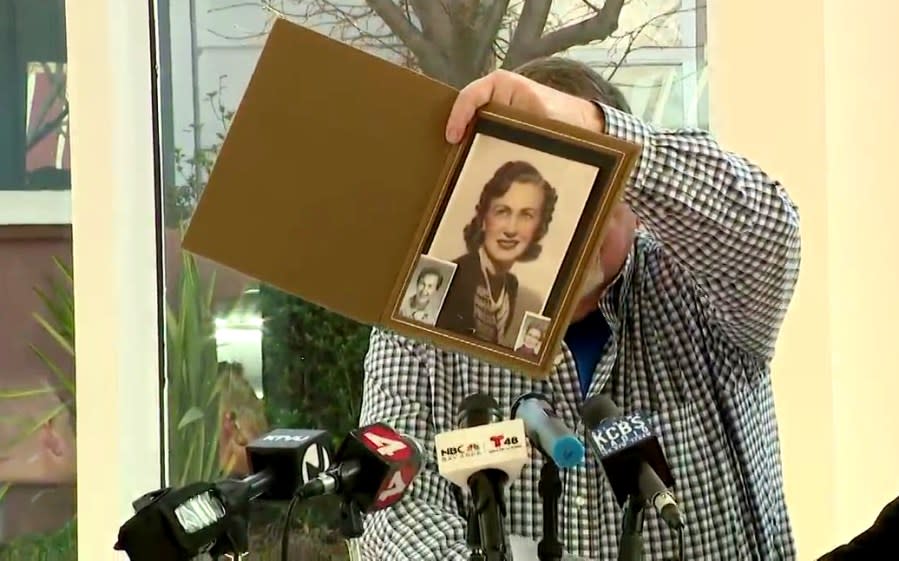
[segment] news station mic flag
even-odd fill
[[[354,430],[344,439],[336,453],[332,467],[305,484],[299,494],[305,498],[326,494],[336,494],[358,506],[361,512],[370,512],[386,508],[397,502],[409,488],[422,468],[423,454],[420,444],[412,438],[400,434],[387,424],[375,423]]]
[[[679,509],[669,489],[674,487],[674,479],[657,438],[652,432],[647,420],[639,413],[624,414],[606,394],[599,394],[585,401],[582,413],[583,420],[590,431],[588,441],[602,468],[620,506],[633,496],[653,505],[666,524],[674,530],[679,529],[682,525]]]
[[[155,561],[159,560],[188,561],[204,551],[216,555],[241,555],[248,550],[248,522],[250,502],[257,499],[288,500],[320,468],[330,464],[332,455],[331,437],[326,431],[303,429],[276,429],[250,443],[247,449],[253,474],[241,480],[227,479],[217,482],[198,482],[179,488],[165,488],[145,494],[134,502],[135,515],[121,526],[114,549],[126,552],[131,561]]]
[[[484,558],[489,561],[506,559],[507,545],[504,522],[506,512],[505,491],[508,484],[520,477],[522,469],[530,461],[524,424],[520,419],[503,421],[498,404],[492,397],[482,393],[475,393],[465,398],[459,408],[458,422],[460,429],[435,435],[439,473],[471,496],[473,508],[469,518],[468,537],[469,545],[475,558]]]
[[[313,480],[321,473],[329,468],[334,454],[330,435],[326,431],[314,430],[276,429],[249,443],[246,449],[251,470],[254,474],[272,472],[273,481],[259,496],[259,500],[274,500],[283,501],[290,500],[301,486]]]

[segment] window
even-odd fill
[[[66,83],[66,46],[64,0],[0,0],[0,289],[0,480],[0,561],[34,559],[75,560],[76,477],[75,428],[74,330],[72,262],[69,197],[70,177]]]
[[[68,224],[70,220],[70,151],[66,81],[67,62],[64,0],[0,0],[0,106],[4,107],[0,115],[0,224]]]
[[[243,451],[247,442],[275,427],[326,428],[339,440],[357,421],[361,399],[362,359],[367,347],[369,329],[224,268],[194,258],[180,249],[180,231],[203,189],[234,111],[250,78],[272,20],[279,16],[314,28],[364,50],[422,71],[429,66],[413,58],[400,39],[392,35],[367,3],[287,0],[263,3],[156,1],[162,85],[160,128],[162,132],[167,274],[166,305],[170,313],[167,328],[169,482],[174,485],[248,473]],[[571,54],[605,70],[623,88],[637,112],[652,121],[672,126],[704,123],[705,111],[697,101],[700,88],[698,46],[694,40],[701,16],[692,2],[684,9],[679,1],[634,0],[620,13],[618,34],[594,45],[569,49]],[[301,514],[312,530],[292,535],[291,554],[316,558],[347,552],[336,530],[337,513],[334,504],[321,504]],[[253,513],[252,550],[261,558],[278,553],[279,512],[260,508]],[[582,2],[555,2],[551,26],[567,26],[591,15]],[[509,27],[518,15],[511,13],[490,44],[508,43]],[[432,76],[453,83],[463,80],[458,73]],[[461,47],[456,54],[460,67],[469,53]],[[415,26],[426,11],[408,16]]]
[[[597,44],[573,48],[570,54],[602,71],[605,76],[622,90],[635,113],[646,121],[665,127],[691,127],[708,128],[709,124],[706,89],[705,38],[705,0],[639,0],[625,4],[620,17],[619,27],[610,39]]]

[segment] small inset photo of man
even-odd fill
[[[441,260],[427,255],[421,255],[418,260],[414,271],[407,286],[400,306],[399,315],[404,318],[432,327],[436,322],[457,266],[455,263]]]

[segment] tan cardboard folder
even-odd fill
[[[276,21],[228,133],[207,186],[186,234],[183,247],[363,323],[378,323],[409,248],[451,150],[440,134],[456,94],[456,90],[286,21]]]
[[[278,20],[272,29],[183,242],[184,248],[370,326],[389,324],[400,281],[444,191],[445,184],[461,148],[444,142],[443,130],[458,90],[284,20]],[[553,130],[594,141],[603,136],[553,122]],[[637,152],[631,146],[614,140],[627,156],[619,172],[626,174]],[[550,370],[550,359],[522,369],[538,375]],[[505,108],[492,108],[500,115],[525,117]]]

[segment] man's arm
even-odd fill
[[[781,185],[743,157],[723,150],[707,133],[700,131],[659,131],[628,114],[601,105],[604,133],[642,145],[641,156],[625,192],[625,201],[659,242],[665,259],[691,277],[698,286],[712,320],[733,342],[749,351],[765,357],[771,357],[778,331],[795,287],[800,261],[799,219],[797,209]]]
[[[451,483],[440,476],[436,468],[434,436],[430,421],[430,394],[426,371],[420,357],[422,346],[392,333],[374,329],[370,339],[370,346],[365,359],[363,395],[360,426],[380,421],[391,425],[396,431],[411,436],[420,442],[425,452],[423,468],[403,498],[390,508],[370,514],[365,519],[365,533],[360,539],[363,559],[383,561],[427,560],[442,561],[464,561],[469,558],[465,537],[466,522],[458,513]]]
[[[738,345],[761,356],[769,357],[798,275],[800,241],[797,210],[779,184],[741,156],[723,151],[708,135],[698,132],[659,132],[629,115],[604,107],[599,111],[592,103],[501,69],[472,82],[460,91],[448,117],[445,133],[448,143],[458,143],[480,107],[492,102],[511,106],[541,116],[635,141],[643,146],[641,157],[625,197],[644,224],[656,235],[670,263],[688,274],[700,289],[700,296],[719,329]]]

